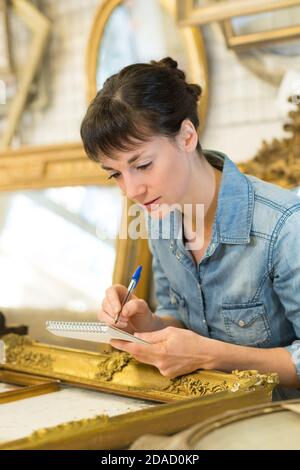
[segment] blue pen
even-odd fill
[[[118,321],[123,307],[127,301],[131,293],[135,288],[137,285],[139,281],[142,269],[142,268],[141,264],[135,271],[129,284],[127,292],[122,302],[121,306],[121,310],[119,311],[115,317],[114,321],[115,325]]]

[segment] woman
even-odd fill
[[[300,221],[300,200],[295,194],[242,173],[228,157],[216,151],[203,151],[198,140],[197,130],[198,126],[197,103],[202,90],[198,85],[186,83],[185,74],[170,57],[157,62],[130,65],[108,79],[89,107],[81,127],[81,134],[86,152],[91,159],[99,163],[117,183],[128,198],[143,206],[149,213],[149,243],[153,256],[153,267],[158,307],[153,313],[146,302],[133,295],[122,310],[117,326],[131,331],[151,344],[145,345],[114,340],[111,345],[133,355],[137,360],[156,366],[163,375],[173,377],[191,372],[197,369],[216,369],[230,372],[234,369],[256,369],[261,372],[273,371],[278,373],[282,386],[300,388]],[[121,307],[121,301],[127,290],[125,286],[115,285],[107,290],[99,316],[100,320],[112,324]],[[168,237],[164,234],[158,219],[170,221]],[[199,226],[196,215],[199,208],[203,208],[204,225]],[[192,207],[193,211],[184,211],[185,206]],[[177,209],[165,210],[175,204]]]

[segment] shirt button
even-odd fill
[[[171,250],[172,248],[173,250],[174,244],[174,243],[175,242],[171,241],[169,246]]]
[[[206,324],[206,320],[203,320],[203,323]]]
[[[176,258],[179,260],[180,260],[182,256],[177,250],[176,254]]]
[[[244,327],[245,326],[245,322],[242,320],[241,319],[238,323],[240,327]]]

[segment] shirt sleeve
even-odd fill
[[[295,365],[298,376],[300,380],[300,206],[296,212],[291,213],[286,220],[279,231],[274,248],[274,261],[273,265],[274,273],[274,279],[273,283],[274,289],[278,296],[285,310],[286,316],[292,325],[297,339],[290,345],[284,348],[290,353],[292,360]]]
[[[162,268],[158,257],[152,242],[151,243],[151,239],[148,239],[149,248],[152,254],[152,266],[154,282],[154,291],[156,299],[158,304],[156,309],[155,314],[161,317],[170,316],[182,322],[183,321],[176,306],[171,300],[170,289],[170,285],[168,280]]]

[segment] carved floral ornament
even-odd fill
[[[279,139],[275,138],[270,142],[263,141],[262,146],[253,159],[247,162],[239,164],[239,168],[244,172],[248,174],[253,175],[264,180],[281,186],[287,188],[294,188],[300,185],[300,104],[295,104],[296,109],[289,112],[289,121],[282,128],[290,134],[290,137]]]

